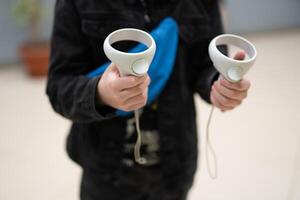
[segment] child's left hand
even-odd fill
[[[213,105],[221,109],[221,111],[225,111],[234,109],[236,107],[241,104],[243,100],[247,97],[247,93],[250,87],[250,81],[245,79],[243,79],[240,81],[236,83],[231,83],[222,77],[218,80],[213,83],[211,91],[210,98],[210,99]],[[238,60],[243,60],[245,57],[245,53],[242,51],[236,54],[234,58]]]

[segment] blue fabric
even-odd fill
[[[152,62],[149,69],[148,73],[151,79],[151,82],[149,86],[148,95],[147,105],[151,104],[159,95],[163,89],[169,78],[173,68],[176,56],[177,49],[178,45],[178,26],[176,22],[173,18],[168,17],[163,20],[150,34],[154,39],[156,43],[156,52]],[[95,70],[91,72],[86,76],[91,77],[97,76],[103,74],[106,69],[110,63],[105,63]],[[139,44],[127,52],[133,53],[136,52],[140,52],[145,50],[145,45]],[[121,110],[117,110],[116,113],[119,116],[126,116],[132,113],[130,112],[126,112]]]

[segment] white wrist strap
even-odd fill
[[[210,132],[210,127],[213,114],[215,107],[213,106],[212,105],[211,110],[208,119],[206,129],[206,134],[205,147],[205,151],[206,165],[209,176],[213,179],[216,179],[218,175],[218,168],[217,157],[214,149],[211,143]]]

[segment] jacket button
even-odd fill
[[[144,17],[144,19],[148,25],[151,21],[151,20],[148,14],[145,14]]]

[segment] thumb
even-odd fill
[[[239,51],[235,54],[234,59],[237,60],[244,60],[246,55],[245,51],[241,50],[242,51]]]
[[[112,73],[118,75],[116,76],[120,76],[120,74],[118,68],[115,63],[111,63],[106,70],[106,72]]]
[[[117,69],[117,67],[115,63],[110,63],[108,67],[107,66],[107,70],[112,71],[118,70]]]

